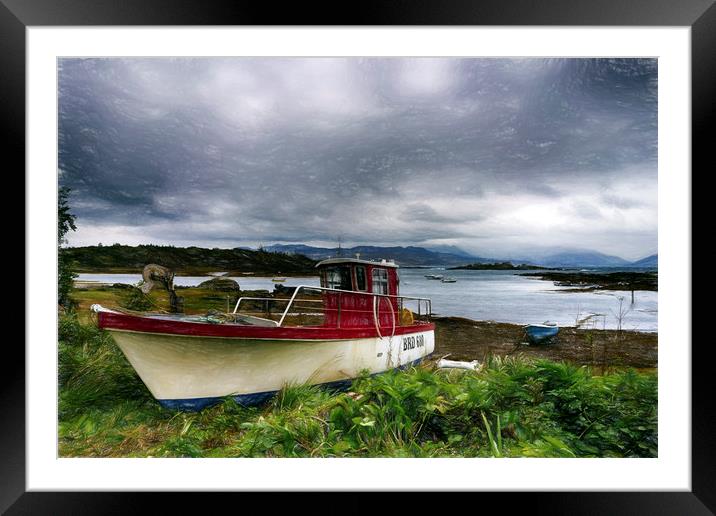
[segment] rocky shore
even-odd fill
[[[582,365],[630,367],[645,369],[657,368],[658,362],[658,334],[632,331],[600,330],[579,329],[572,327],[562,327],[554,343],[541,345],[528,345],[524,336],[524,328],[519,325],[486,321],[477,321],[456,317],[437,317],[432,319],[436,324],[436,347],[434,355],[437,359],[447,354],[452,360],[484,360],[488,355],[503,356],[520,354],[535,358],[545,358],[558,361],[563,360]]]
[[[602,273],[578,272],[549,272],[525,273],[519,275],[554,281],[554,285],[570,287],[581,291],[604,290],[630,291],[635,290],[658,291],[658,275],[656,271],[650,272],[624,272]]]

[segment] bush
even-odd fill
[[[142,292],[140,288],[136,287],[133,287],[126,290],[120,301],[120,306],[129,310],[136,311],[146,311],[151,310],[154,306],[154,304],[148,296]]]

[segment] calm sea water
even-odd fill
[[[568,287],[556,287],[552,282],[521,276],[512,271],[480,271],[432,269],[409,269],[403,268],[399,270],[401,295],[432,298],[433,313],[448,316],[458,316],[478,320],[488,320],[520,324],[539,323],[549,320],[563,326],[574,326],[577,320],[587,318],[586,324],[599,329],[612,329],[617,328],[621,297],[622,329],[656,332],[658,315],[658,292],[635,291],[635,304],[631,304],[631,291],[567,292]],[[80,274],[77,280],[107,283],[137,284],[141,279],[141,274]],[[273,290],[274,284],[269,277],[240,276],[231,278],[239,282],[241,288],[247,290]],[[174,283],[178,286],[195,286],[212,276],[177,276]],[[280,284],[287,286],[306,285],[319,286],[318,277],[293,277]],[[440,274],[458,279],[456,283],[445,283],[425,278],[425,274]]]

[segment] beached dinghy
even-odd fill
[[[322,287],[298,286],[289,298],[239,298],[232,313],[203,316],[178,314],[132,314],[93,305],[92,310],[98,313],[98,326],[108,331],[155,398],[165,407],[197,411],[230,395],[245,405],[261,403],[287,384],[346,384],[362,372],[377,373],[419,362],[434,351],[434,324],[424,319],[432,312],[430,299],[400,296],[397,265],[390,262],[376,262],[347,258],[334,258],[318,263]],[[277,308],[282,307],[274,314],[268,313],[272,306]],[[251,311],[258,307],[266,312]]]
[[[559,328],[557,324],[552,322],[546,322],[542,324],[532,324],[525,326],[525,331],[528,338],[532,343],[537,344],[549,342],[558,334]]]

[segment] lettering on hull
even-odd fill
[[[404,351],[411,350],[417,348],[424,347],[425,344],[424,339],[424,335],[420,334],[420,335],[409,336],[405,336],[401,337],[402,341],[402,350]]]

